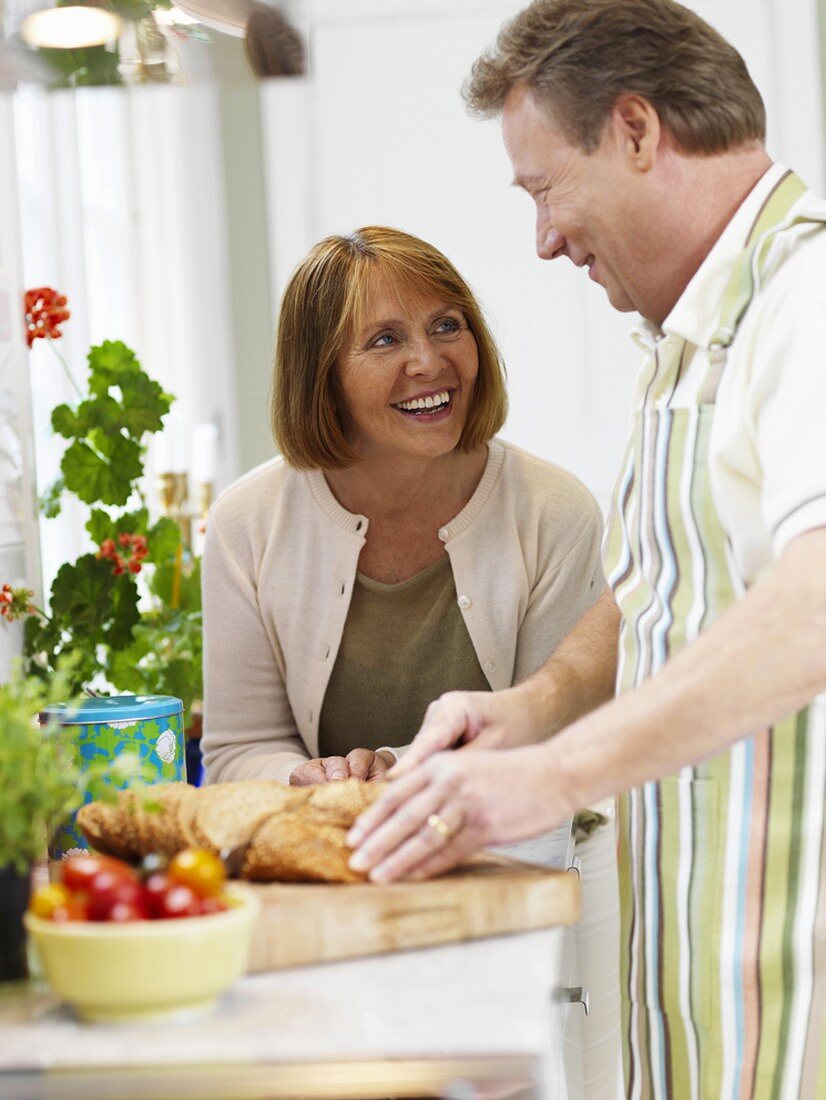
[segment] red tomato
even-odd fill
[[[123,922],[137,920],[144,920],[149,919],[149,915],[148,911],[139,897],[135,902],[125,901],[116,901],[112,906],[106,919],[111,922]]]
[[[163,898],[174,883],[164,871],[156,871],[145,880],[143,894],[144,900],[151,917],[163,917],[162,906]]]
[[[226,911],[228,908],[227,902],[220,897],[207,897],[200,900],[200,911],[202,915],[206,915]]]
[[[89,902],[88,911],[90,920],[106,921],[111,919],[111,913],[114,906],[120,903],[142,905],[143,892],[141,884],[134,878],[125,878],[118,872],[103,868],[91,881],[89,888]]]
[[[124,862],[111,857],[103,856],[88,855],[67,858],[61,861],[61,877],[64,884],[71,890],[88,890],[92,881],[101,871],[106,870],[125,878],[134,879],[136,874],[131,867]]]
[[[224,865],[220,859],[210,852],[199,849],[186,849],[177,853],[169,864],[168,873],[175,881],[187,886],[200,897],[209,897],[218,895],[223,888],[226,877]]]
[[[159,899],[159,916],[163,919],[196,916],[200,914],[200,901],[194,893],[188,886],[178,883],[172,883]]]

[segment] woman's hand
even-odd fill
[[[540,738],[541,715],[526,685],[494,692],[448,692],[429,704],[422,726],[410,746],[393,769],[392,778],[401,778],[434,754],[457,745],[472,746],[479,749],[504,749],[529,745]]]
[[[382,750],[375,752],[367,749],[360,748],[352,750],[346,757],[337,756],[310,760],[297,766],[290,775],[290,785],[301,786],[314,785],[352,777],[370,781],[375,781],[384,779],[388,770],[396,763],[396,758],[392,753]]]
[[[371,880],[385,882],[405,878],[428,878],[455,866],[479,847],[516,841],[557,827],[580,808],[568,792],[564,777],[556,774],[549,746],[542,745],[505,752],[440,753],[389,786],[375,804],[358,819],[348,835],[348,844],[356,849],[349,865],[356,871],[368,871]]]

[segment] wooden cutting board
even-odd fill
[[[574,923],[579,917],[580,895],[578,876],[486,853],[447,875],[425,882],[389,884],[257,884],[251,887],[262,902],[262,911],[253,939],[249,970],[259,971],[381,953],[506,933]]]

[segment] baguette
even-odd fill
[[[291,788],[275,781],[255,780],[216,784],[199,790],[184,783],[163,784],[136,791],[120,792],[113,803],[91,802],[79,810],[77,820],[91,846],[97,851],[134,861],[155,851],[169,856],[186,847],[201,847],[218,855],[237,848],[242,851],[240,877],[254,881],[361,882],[366,877],[349,869],[350,850],[344,838],[357,817],[377,798],[385,785],[351,778],[317,786]]]

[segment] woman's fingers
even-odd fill
[[[357,748],[347,754],[346,760],[349,770],[350,777],[366,780],[368,777],[375,758],[375,753],[371,750],[361,748]]]
[[[373,882],[390,882],[415,875],[418,869],[432,860],[444,856],[447,851],[455,852],[462,849],[461,841],[462,825],[461,815],[443,806],[439,812],[427,813],[423,824],[388,855],[384,856],[371,870],[370,877]],[[449,856],[445,866],[450,866],[463,856]],[[427,804],[422,802],[421,816],[425,814]]]
[[[324,766],[324,762],[319,759],[314,759],[306,762],[296,767],[290,775],[289,780],[289,784],[295,786],[303,786],[320,784],[327,782],[327,777]]]
[[[347,758],[339,756],[334,756],[323,759],[323,763],[327,781],[347,779],[350,775],[350,770]]]

